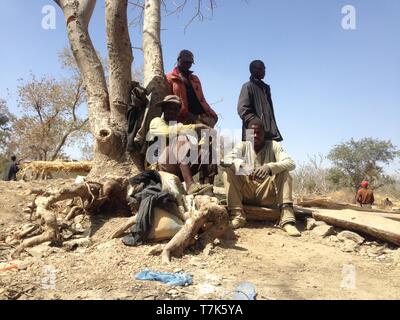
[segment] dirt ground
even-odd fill
[[[91,240],[87,240],[79,248],[50,247],[48,243],[29,249],[17,261],[9,258],[15,244],[10,245],[8,237],[27,221],[27,214],[22,211],[34,198],[26,194],[30,188],[69,182],[58,180],[49,182],[0,182],[0,299],[211,299],[215,300],[232,298],[232,292],[241,281],[251,282],[255,285],[258,299],[280,300],[285,299],[400,299],[400,249],[394,246],[368,239],[360,246],[352,250],[345,249],[342,242],[334,235],[323,238],[310,231],[304,231],[304,223],[299,222],[299,227],[303,230],[301,238],[291,238],[270,223],[250,223],[247,227],[236,232],[237,238],[228,237],[219,241],[209,255],[196,251],[190,251],[181,259],[174,259],[172,265],[162,265],[160,256],[152,256],[147,253],[155,244],[133,248],[124,246],[120,239],[107,240],[108,233],[125,218],[98,216],[92,218]],[[193,275],[193,284],[183,288],[169,287],[161,283],[135,280],[133,275],[147,268],[158,271],[171,272],[182,271]]]

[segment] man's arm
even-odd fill
[[[166,136],[170,134],[179,134],[187,132],[192,132],[196,130],[196,125],[192,124],[188,125],[178,124],[171,126],[170,126],[161,118],[154,118],[151,122],[149,128],[149,134],[151,137],[162,136]]]
[[[266,164],[270,167],[272,175],[276,175],[284,171],[291,171],[295,169],[296,167],[295,163],[291,157],[286,153],[280,143],[276,142],[277,141],[272,141],[272,145],[273,151],[275,155],[276,162],[273,162]]]
[[[200,79],[196,76],[193,75],[193,78],[195,82],[194,87],[194,88],[198,87],[198,92],[201,104],[206,106],[207,110],[205,110],[207,114],[217,120],[218,120],[218,116],[216,113],[208,103],[206,99],[205,98]]]
[[[233,166],[235,169],[235,173],[245,175],[250,175],[254,169],[254,160],[252,157],[252,150],[250,142],[242,142],[236,145],[235,145],[233,149],[223,158],[224,165],[222,166],[226,167]]]
[[[244,122],[246,125],[251,120],[258,117],[256,113],[254,104],[251,97],[247,83],[242,86],[238,102],[237,110],[240,117]]]

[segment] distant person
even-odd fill
[[[14,154],[11,158],[11,162],[10,160],[6,165],[3,178],[4,181],[16,181],[17,179],[16,175],[19,170],[19,167],[16,160],[16,156]]]
[[[369,188],[369,184],[366,180],[361,183],[361,188],[358,190],[356,198],[357,203],[362,207],[369,208],[371,208],[375,201],[373,191]]]
[[[256,60],[251,63],[249,69],[251,74],[250,81],[245,83],[242,87],[239,98],[237,109],[240,117],[243,123],[242,129],[243,133],[243,141],[246,140],[245,132],[249,122],[255,118],[259,119],[263,123],[265,134],[265,138],[268,140],[282,141],[283,139],[278,128],[275,117],[270,86],[263,81],[266,74],[266,70],[264,62]]]
[[[383,203],[384,207],[391,207],[393,206],[393,202],[388,199],[390,198],[386,198]]]
[[[185,124],[203,124],[211,128],[214,128],[218,120],[218,116],[206,101],[200,80],[190,69],[194,63],[194,56],[192,52],[188,50],[183,50],[178,54],[177,63],[177,67],[174,68],[172,72],[166,75],[167,80],[170,87],[170,94],[178,96],[181,101],[181,105],[178,117],[178,122]],[[216,164],[209,164],[207,168],[200,172],[200,182],[204,184],[210,183],[214,184],[214,178],[218,172],[218,168]]]

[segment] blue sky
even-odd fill
[[[327,154],[333,145],[354,138],[372,137],[390,140],[400,148],[400,40],[400,1],[394,0],[217,0],[218,5],[211,20],[194,21],[184,33],[184,28],[194,11],[194,0],[189,0],[189,5],[182,14],[163,18],[162,39],[166,73],[173,68],[178,50],[185,48],[194,51],[196,63],[193,69],[202,81],[205,94],[209,102],[224,100],[214,106],[221,119],[219,124],[221,128],[240,129],[241,123],[236,111],[237,100],[242,84],[248,80],[248,63],[257,58],[265,61],[267,68],[266,82],[271,85],[277,121],[284,138],[284,147],[299,164],[307,160],[307,155]],[[0,10],[3,14],[0,31],[3,46],[0,52],[0,97],[7,98],[10,111],[17,112],[15,92],[18,78],[28,78],[30,70],[37,75],[50,75],[60,78],[64,72],[60,69],[57,59],[57,52],[68,45],[63,16],[57,7],[56,30],[45,30],[41,28],[42,6],[54,3],[49,0],[0,0]],[[103,0],[98,2],[90,27],[92,38],[97,50],[106,55]],[[344,30],[341,25],[343,16],[341,8],[346,5],[352,5],[356,8],[357,30]],[[131,28],[131,34],[133,46],[140,46],[140,36],[137,29]],[[135,64],[140,65],[142,61],[141,51],[134,50]],[[400,167],[398,160],[389,171]],[[135,15],[132,8],[129,15]]]

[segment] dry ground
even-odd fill
[[[88,247],[80,247],[72,252],[45,244],[31,249],[18,260],[9,260],[11,248],[6,246],[4,240],[15,228],[26,222],[26,215],[23,210],[33,197],[26,195],[26,191],[39,185],[67,183],[58,180],[49,182],[0,182],[0,299],[228,299],[233,289],[242,281],[250,281],[257,287],[257,299],[400,299],[400,249],[368,239],[360,248],[351,252],[344,252],[342,243],[334,236],[323,238],[316,236],[311,231],[304,231],[301,238],[290,238],[270,223],[252,223],[248,227],[237,232],[238,239],[222,239],[207,257],[201,252],[189,252],[181,259],[174,259],[171,266],[162,265],[160,257],[146,254],[153,245],[131,248],[123,245],[120,239],[108,241],[106,237],[123,218],[99,216],[92,219],[92,240]],[[134,274],[146,268],[161,271],[183,271],[193,274],[193,285],[182,288],[172,288],[160,283],[134,280]],[[355,287],[341,288],[346,275],[342,271],[349,265],[355,267]],[[4,270],[11,266],[15,269]]]

